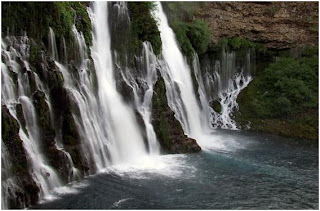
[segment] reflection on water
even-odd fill
[[[203,149],[202,153],[181,155],[168,155],[145,157],[138,160],[133,160],[130,164],[111,167],[96,175],[88,177],[83,181],[71,185],[52,194],[53,199],[41,203],[33,207],[43,209],[55,208],[60,209],[188,209],[318,209],[318,151],[315,147],[292,144],[293,140],[271,135],[233,131],[218,130],[198,141]]]

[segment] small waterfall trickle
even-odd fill
[[[110,162],[107,153],[107,137],[105,129],[103,127],[103,119],[100,115],[101,113],[99,107],[98,101],[95,96],[94,85],[92,75],[89,67],[90,61],[87,52],[88,51],[83,35],[77,31],[76,27],[73,24],[72,30],[75,40],[75,50],[78,54],[75,59],[76,60],[75,67],[79,72],[75,75],[71,68],[61,64],[57,61],[54,62],[62,74],[64,79],[64,87],[66,88],[71,99],[76,108],[72,109],[72,114],[81,137],[81,142],[82,152],[86,161],[92,165],[98,171],[106,167]]]
[[[239,108],[236,100],[241,91],[251,82],[255,64],[254,63],[254,50],[250,49],[247,49],[244,56],[239,56],[233,51],[229,52],[223,47],[221,54],[221,58],[217,60],[208,58],[205,58],[201,69],[200,67],[200,63],[197,57],[194,59],[193,64],[199,86],[199,93],[202,107],[205,111],[207,117],[210,117],[209,121],[211,126],[215,128],[231,129],[236,130],[237,126],[235,121],[233,118],[233,113]],[[221,108],[219,112],[212,109],[210,104],[214,102],[218,103]]]
[[[49,29],[48,41],[49,45],[49,50],[51,54],[52,59],[56,61],[60,60],[58,58],[58,52],[57,48],[56,41],[53,29],[50,26]]]
[[[135,78],[132,73],[132,70],[126,69],[123,73],[123,78],[128,85],[132,88],[134,95],[134,99],[136,108],[139,113],[142,117],[145,126],[148,143],[148,148],[149,153],[155,155],[160,153],[160,147],[155,133],[153,127],[151,123],[151,104],[153,92],[154,85],[157,79],[157,72],[156,68],[158,65],[158,61],[156,57],[153,52],[151,44],[146,41],[143,45],[143,53],[140,60],[145,66],[140,68],[147,70],[141,74],[138,78]],[[136,82],[139,81],[140,85]]]
[[[2,40],[2,53],[4,60],[2,60],[1,68],[2,80],[2,90],[1,94],[2,100],[2,105],[4,105],[8,108],[11,115],[16,119],[20,126],[19,135],[29,160],[31,166],[30,173],[33,179],[40,188],[40,197],[46,197],[49,193],[50,190],[61,185],[61,182],[55,170],[49,165],[47,160],[43,155],[39,132],[40,134],[36,112],[33,104],[30,84],[28,83],[30,80],[29,75],[37,74],[30,71],[27,59],[29,56],[29,39],[25,36],[18,39],[14,37],[6,37],[4,43]],[[17,105],[21,104],[24,117],[18,116]],[[11,188],[18,188],[18,185],[10,184]],[[13,184],[14,179],[10,179],[11,174],[8,178]],[[6,186],[6,182],[2,182],[3,187]],[[24,123],[27,131],[27,133],[23,128]],[[22,122],[22,117],[26,122]],[[5,43],[9,43],[9,47]],[[38,83],[37,86],[41,86]]]

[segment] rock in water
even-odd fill
[[[197,143],[195,139],[189,138],[185,135],[179,121],[174,117],[174,113],[168,105],[166,96],[166,92],[165,83],[162,77],[160,75],[154,89],[155,93],[152,100],[152,124],[154,125],[154,129],[158,140],[161,146],[163,151],[169,153],[184,153],[195,152],[202,151],[200,147]]]

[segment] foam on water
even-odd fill
[[[141,157],[129,163],[121,165],[113,165],[112,167],[106,168],[104,172],[111,174],[115,174],[122,177],[126,177],[142,179],[148,179],[150,176],[150,174],[164,176],[172,178],[181,177],[193,177],[196,170],[195,166],[189,166],[186,159],[187,155],[162,155],[160,156],[149,156]],[[188,175],[184,174],[185,171],[187,171]]]
[[[63,198],[66,195],[74,194],[78,194],[80,190],[86,188],[89,184],[84,180],[80,182],[72,182],[68,184],[70,185],[58,187],[54,189],[49,193],[51,194],[46,195],[43,199],[39,201],[39,204],[48,202]]]
[[[214,132],[210,134],[204,134],[197,139],[198,144],[200,145],[203,151],[213,151],[228,152],[235,151],[240,149],[244,149],[246,146],[246,144],[242,142],[239,142],[239,138],[235,136],[228,136],[225,134],[217,134]]]

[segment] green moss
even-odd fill
[[[170,143],[169,132],[170,127],[177,127],[176,125],[172,125],[168,126],[168,122],[170,121],[168,118],[168,114],[166,110],[168,108],[166,96],[166,89],[164,80],[161,78],[159,78],[155,86],[155,93],[153,97],[152,104],[153,110],[153,114],[156,121],[153,121],[153,123],[156,135],[161,144],[164,149],[170,149],[171,145]]]
[[[36,71],[41,69],[41,62],[42,60],[41,55],[41,51],[39,47],[37,46],[39,45],[30,45],[29,58],[29,62],[31,66],[31,67],[35,68],[35,72]]]
[[[167,16],[171,27],[175,33],[178,42],[184,55],[188,57],[192,57],[195,51],[199,54],[206,52],[209,44],[211,32],[207,24],[203,21],[199,19],[194,19],[193,16],[198,10],[202,4],[197,2],[163,2],[162,4]]]
[[[195,51],[187,35],[188,29],[188,24],[184,22],[178,21],[176,21],[171,24],[171,26],[172,28],[175,33],[177,40],[180,45],[183,54],[189,57],[193,56],[193,55]]]
[[[172,28],[175,33],[177,40],[180,45],[181,49],[183,53],[184,54],[189,57],[193,56],[194,52],[198,54],[202,54],[206,52],[208,48],[210,40],[210,31],[209,27],[204,21],[197,19],[196,19],[189,23],[178,20],[177,20],[171,23]]]
[[[253,42],[249,40],[239,37],[233,37],[231,38],[223,38],[218,41],[218,43],[210,43],[208,49],[209,47],[208,51],[216,52],[220,52],[222,48],[226,47],[229,50],[235,51],[240,52],[238,51],[244,50],[249,48],[253,48],[255,49],[257,53],[269,53],[266,51],[268,51],[266,47],[259,43]]]
[[[74,17],[78,17],[75,23],[78,30],[83,31],[87,44],[91,44],[92,39],[91,36],[91,23],[85,8],[81,3],[73,2],[2,2],[2,34],[4,37],[9,29],[10,35],[23,35],[24,30],[30,38],[37,40],[41,40],[45,43],[47,43],[47,39],[49,27],[50,27],[54,30],[57,39],[64,37],[67,41],[72,38],[71,33],[71,29],[74,22]]]
[[[131,35],[133,40],[131,48],[132,51],[136,51],[140,46],[141,42],[148,41],[150,42],[156,55],[160,54],[162,43],[156,20],[152,17],[151,12],[155,6],[154,2],[128,2],[128,5],[131,23]]]
[[[275,17],[273,16],[278,12],[280,8],[273,6],[272,7],[268,7],[266,10],[266,14],[271,17]]]
[[[86,8],[87,7],[85,3],[83,2],[70,2],[72,9],[74,9],[75,13],[75,25],[78,31],[80,31],[83,33],[87,46],[91,46],[92,44],[92,32],[91,34],[92,28],[91,21],[88,15]]]
[[[161,139],[165,148],[170,148],[170,144],[168,128],[167,121],[166,123],[165,119],[161,119],[160,124],[158,128],[159,133],[158,131],[157,135],[158,133],[158,138]]]

